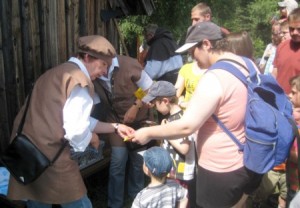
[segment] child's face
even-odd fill
[[[291,87],[291,92],[289,93],[289,97],[292,103],[295,108],[299,108],[300,106],[300,91],[297,90],[295,85]]]
[[[152,103],[153,103],[154,107],[156,107],[157,111],[159,111],[161,114],[166,115],[170,112],[170,110],[168,106],[168,99],[164,98],[160,100],[155,99]]]

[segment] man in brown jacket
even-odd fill
[[[141,127],[144,121],[146,121],[149,117],[149,109],[145,106],[143,106],[141,100],[136,97],[135,93],[139,88],[144,91],[148,90],[152,84],[152,80],[137,60],[126,56],[116,56],[113,60],[107,76],[102,76],[94,81],[95,87],[95,92],[100,96],[101,104],[106,104],[108,107],[105,113],[107,122],[119,122],[130,126],[136,129]],[[128,192],[129,198],[134,199],[137,193],[144,188],[144,174],[142,169],[143,161],[142,156],[138,154],[137,150],[135,151],[126,148],[125,144],[118,134],[110,134],[109,139],[111,146],[111,157],[109,174],[108,197],[108,207],[115,208],[122,208],[123,204],[125,183],[126,168],[127,160],[129,160],[128,186]],[[131,144],[129,141],[127,145]]]
[[[65,147],[62,153],[52,166],[51,166],[35,181],[25,186],[19,183],[12,177],[10,178],[8,194],[9,198],[15,200],[27,200],[27,208],[42,207],[50,207],[54,204],[59,204],[64,208],[68,207],[77,208],[92,208],[92,205],[86,194],[86,188],[83,181],[78,164],[70,158],[70,151],[71,147],[75,151],[83,151],[90,143],[96,148],[99,144],[99,140],[96,133],[110,133],[115,132],[123,136],[125,132],[129,132],[133,129],[117,123],[104,123],[90,117],[91,110],[93,105],[94,91],[94,87],[91,81],[107,73],[107,69],[111,64],[112,59],[115,55],[115,49],[103,36],[87,36],[79,38],[78,45],[78,55],[69,59],[69,61],[53,68],[46,72],[38,78],[33,89],[30,102],[23,129],[23,133],[27,135],[38,148],[51,160],[62,144],[61,139],[64,138],[69,141],[70,146]],[[24,110],[24,105],[15,120],[11,139],[14,137]]]

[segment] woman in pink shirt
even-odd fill
[[[188,135],[198,130],[197,147],[198,161],[197,184],[197,206],[206,208],[215,207],[244,207],[248,194],[252,193],[260,183],[261,175],[256,174],[246,169],[243,164],[243,153],[239,151],[237,146],[217,124],[212,118],[212,114],[215,114],[236,137],[243,143],[245,140],[244,123],[247,97],[247,89],[240,81],[231,74],[222,69],[214,69],[207,72],[199,82],[197,87],[186,111],[181,119],[175,121],[162,126],[156,126],[148,128],[143,128],[137,131],[132,136],[134,142],[144,144],[148,142],[152,139],[172,139]],[[208,68],[221,59],[230,59],[240,64],[232,63],[247,76],[246,66],[242,58],[228,51],[228,42],[222,38],[220,27],[211,22],[202,22],[194,25],[188,29],[186,41],[184,45],[176,51],[180,53],[188,50],[201,68]]]

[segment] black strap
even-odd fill
[[[24,111],[23,116],[21,120],[17,131],[17,135],[21,134],[22,132],[25,121],[26,115],[28,110],[31,97],[31,95],[33,90],[33,86],[35,85],[32,85],[32,88],[31,88],[29,93],[28,96],[26,103],[26,105]],[[50,163],[51,166],[58,158],[62,152],[65,147],[67,146],[68,142],[68,140],[64,139],[62,139],[63,144],[62,145]]]
[[[21,120],[17,131],[17,135],[20,134],[21,134],[24,124],[25,120],[29,105],[30,101],[33,88],[33,85],[32,88],[31,88],[29,93],[28,96],[26,103],[25,109],[23,115],[22,119]]]
[[[56,161],[64,149],[67,145],[68,144],[68,140],[64,139],[62,139],[63,144],[62,145],[54,157],[50,163],[50,165],[53,165],[55,161]]]

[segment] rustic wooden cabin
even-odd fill
[[[0,154],[8,143],[13,122],[18,111],[24,102],[26,96],[33,82],[44,72],[54,66],[66,61],[70,56],[76,52],[76,42],[79,36],[96,34],[105,36],[115,47],[119,52],[121,47],[123,52],[128,53],[121,33],[118,27],[118,19],[128,15],[141,14],[145,14],[149,15],[153,12],[154,6],[152,0],[1,0],[0,3],[0,108]]]

